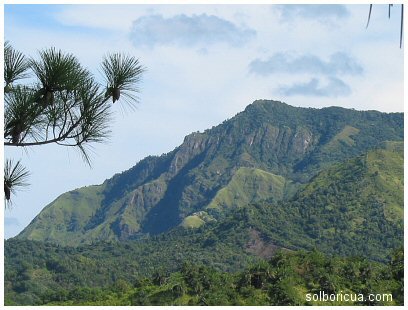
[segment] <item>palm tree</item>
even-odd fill
[[[144,69],[135,57],[116,53],[105,56],[101,65],[101,70],[107,86],[100,85],[92,73],[83,67],[74,55],[52,48],[39,51],[39,58],[28,58],[6,42],[4,46],[4,90],[5,94],[4,145],[8,147],[29,147],[55,143],[59,145],[75,147],[80,151],[85,161],[90,165],[89,148],[92,143],[99,143],[105,141],[109,136],[112,104],[119,100],[132,108],[138,101],[138,86]],[[10,201],[10,193],[14,193],[19,187],[27,185],[26,179],[29,174],[19,161],[13,166],[13,161],[6,160],[5,169],[5,196],[6,202]],[[21,83],[21,80],[28,77],[33,78],[34,82],[27,84]]]

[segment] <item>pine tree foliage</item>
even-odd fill
[[[85,161],[90,165],[89,148],[93,143],[99,143],[105,141],[109,136],[112,117],[112,103],[118,101],[121,93],[125,98],[125,105],[134,106],[138,101],[137,92],[139,83],[144,69],[135,57],[118,53],[108,55],[103,59],[100,71],[107,83],[106,87],[100,84],[97,79],[88,69],[84,68],[75,56],[52,47],[39,52],[36,58],[29,58],[6,42],[4,46],[4,90],[5,96],[4,145],[8,147],[28,147],[49,144],[76,147],[81,153]],[[4,182],[14,194],[14,183],[5,177]],[[5,199],[10,201],[10,195],[5,191]],[[18,160],[19,169],[21,169],[21,164]]]

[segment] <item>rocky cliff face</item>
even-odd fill
[[[164,232],[178,225],[187,217],[205,209],[214,218],[220,217],[231,207],[237,207],[240,201],[252,202],[258,198],[278,201],[290,196],[287,191],[294,192],[298,184],[309,180],[328,164],[349,158],[376,146],[382,141],[403,139],[403,114],[387,114],[373,111],[363,112],[338,108],[314,109],[295,108],[280,102],[263,100],[255,102],[234,117],[218,126],[201,133],[187,135],[182,145],[166,155],[145,158],[132,168],[107,180],[98,187],[98,194],[91,188],[87,188],[86,195],[97,198],[87,203],[93,206],[84,218],[75,208],[76,200],[62,196],[46,207],[18,237],[39,240],[47,239],[58,243],[74,245],[101,240],[121,240],[138,238],[143,235]],[[54,216],[53,222],[47,220],[49,214],[55,214],[56,205],[65,211]],[[213,207],[216,196],[227,208]],[[223,195],[222,189],[233,189],[234,194]],[[65,224],[73,221],[77,224],[69,227]],[[79,195],[84,195],[84,190],[78,190]]]

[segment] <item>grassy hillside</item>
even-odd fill
[[[24,238],[31,240],[41,240],[45,241],[66,240],[68,230],[70,242],[77,244],[83,240],[85,227],[88,222],[95,214],[101,206],[103,198],[102,193],[104,189],[104,184],[97,186],[91,186],[85,187],[63,194],[50,204],[44,208],[42,212],[31,222],[37,225],[30,225],[25,228],[20,235]]]
[[[285,184],[285,178],[262,170],[253,168],[242,167],[237,170],[230,182],[226,186],[219,190],[211,202],[206,208],[210,208],[219,209],[232,207],[239,208],[260,200],[272,199],[276,201],[282,200],[284,196]]]

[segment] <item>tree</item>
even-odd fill
[[[5,95],[4,124],[4,147],[29,147],[50,144],[74,147],[80,151],[85,161],[90,165],[89,148],[92,143],[104,142],[109,136],[109,129],[112,118],[112,102],[123,101],[131,108],[138,102],[138,86],[144,69],[135,57],[117,53],[106,55],[102,61],[100,71],[103,76],[107,86],[102,86],[91,72],[84,68],[74,55],[52,48],[39,51],[39,58],[28,58],[6,42],[4,46],[4,91]],[[18,160],[15,164],[10,158],[5,161],[4,190],[6,202],[10,202],[11,195],[20,187],[27,185],[28,172]],[[30,83],[20,83],[25,78],[31,78]]]

